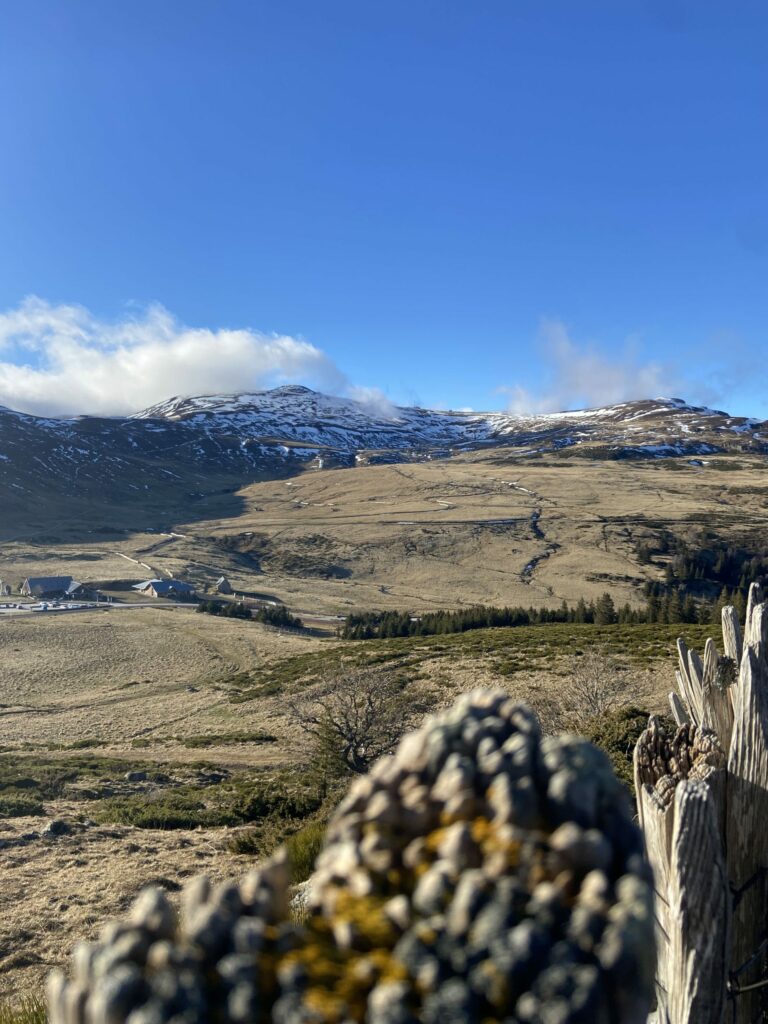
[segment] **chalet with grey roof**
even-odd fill
[[[225,576],[221,576],[216,582],[215,587],[216,591],[221,594],[230,595],[233,593],[233,589],[229,581]]]
[[[74,587],[75,589],[81,585],[70,576],[51,576],[49,577],[29,577],[24,580],[19,589],[19,593],[26,596],[41,598],[62,598],[68,596]]]
[[[196,591],[193,585],[174,579],[154,579],[142,582],[133,586],[134,590],[147,596],[157,598],[161,597],[190,599],[195,597]]]
[[[43,599],[92,600],[96,598],[96,591],[91,587],[75,580],[70,576],[54,576],[52,577],[30,577],[25,579],[19,588],[19,593],[26,596]]]

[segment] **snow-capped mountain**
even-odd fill
[[[425,460],[490,447],[514,449],[519,456],[552,453],[608,458],[699,457],[722,452],[768,454],[768,424],[689,404],[675,398],[623,403],[606,408],[521,417],[505,413],[451,412],[390,406],[322,395],[303,387],[291,386],[261,392],[174,398],[129,417],[112,418],[85,416],[72,419],[41,418],[0,408],[0,485],[3,497],[1,529],[8,535],[44,510],[119,510],[140,505],[149,519],[172,515],[219,494],[223,503],[248,481],[292,474],[306,465],[328,468],[385,461]]]
[[[207,432],[225,430],[253,440],[285,440],[349,454],[364,451],[410,451],[428,453],[432,448],[470,449],[477,446],[500,445],[522,446],[537,440],[560,448],[597,438],[624,446],[634,441],[641,445],[680,446],[688,452],[698,435],[716,433],[746,435],[761,442],[760,423],[706,408],[689,406],[681,398],[624,403],[606,408],[525,416],[496,412],[450,412],[374,404],[320,394],[301,386],[289,386],[261,392],[171,399],[137,414],[135,419],[169,421],[193,426]]]

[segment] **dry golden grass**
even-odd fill
[[[40,819],[0,820],[0,840],[4,844],[0,882],[0,999],[14,999],[40,992],[46,975],[52,967],[65,965],[77,940],[94,938],[105,921],[126,909],[138,892],[149,883],[161,884],[174,893],[185,879],[203,873],[219,879],[244,872],[244,861],[226,852],[226,830],[172,832],[148,831],[120,826],[95,826],[69,835],[17,844],[18,836],[40,827]],[[58,805],[56,811],[64,814],[67,805]]]
[[[577,459],[517,460],[507,452],[495,451],[428,463],[308,473],[294,480],[254,484],[242,491],[247,510],[237,519],[195,524],[196,534],[222,537],[251,531],[268,539],[265,576],[259,578],[262,587],[297,609],[311,608],[333,614],[355,608],[434,608],[476,603],[511,604],[548,604],[594,598],[609,588],[617,602],[637,602],[644,581],[659,578],[659,569],[639,564],[634,543],[662,523],[684,533],[701,522],[729,536],[741,529],[755,530],[768,516],[763,459],[743,458],[736,470],[732,460],[713,459],[702,470],[682,460],[651,462],[617,462]],[[324,578],[311,568],[313,563],[337,565],[350,573],[346,578]],[[531,527],[531,513],[540,509],[541,539]],[[529,579],[523,574],[527,564],[543,555]],[[291,555],[299,569],[282,568]],[[310,569],[301,576],[302,557]]]
[[[1,745],[40,744],[66,745],[89,738],[109,744],[112,749],[128,749],[134,740],[262,727],[264,715],[233,708],[222,682],[245,670],[258,676],[259,668],[276,659],[316,649],[322,642],[311,637],[274,631],[256,624],[196,614],[189,608],[139,608],[60,615],[24,615],[1,619],[2,657],[0,664]]]
[[[756,457],[712,458],[701,468],[682,459],[654,461],[612,461],[559,457],[521,459],[509,450],[498,449],[425,463],[309,472],[289,480],[268,481],[245,486],[237,497],[244,510],[238,517],[177,525],[174,536],[151,533],[120,534],[120,540],[100,539],[67,544],[8,542],[0,553],[0,578],[16,584],[28,574],[70,574],[86,582],[98,582],[119,601],[137,602],[129,584],[153,575],[189,579],[203,591],[225,573],[237,591],[281,599],[299,614],[340,615],[354,608],[434,608],[476,603],[556,605],[563,599],[594,598],[608,588],[617,602],[638,602],[643,582],[660,577],[660,568],[638,563],[635,544],[663,524],[684,535],[702,523],[729,538],[741,531],[758,529],[768,516],[764,461]],[[253,551],[240,554],[231,548],[232,538]],[[531,515],[538,510],[542,538],[532,526]],[[536,563],[532,574],[524,571],[531,561]]]
[[[2,625],[16,659],[0,666],[0,716],[4,740],[20,763],[59,758],[63,766],[76,755],[67,745],[89,737],[105,739],[106,745],[89,751],[99,757],[123,758],[126,770],[153,760],[182,780],[200,760],[233,772],[247,772],[270,764],[297,765],[308,755],[286,712],[288,694],[298,696],[342,658],[391,657],[390,665],[412,677],[436,709],[450,703],[458,693],[479,686],[497,686],[534,706],[546,706],[556,692],[575,652],[562,626],[524,631],[497,631],[423,640],[341,644],[278,634],[246,622],[221,620],[189,613],[139,609],[43,620],[19,619]],[[126,906],[141,887],[154,881],[174,890],[189,876],[203,872],[219,878],[247,871],[248,860],[227,851],[230,829],[164,831],[89,824],[66,836],[17,843],[20,836],[58,816],[72,822],[95,815],[96,802],[70,785],[59,798],[44,801],[46,817],[0,820],[0,843],[5,842],[0,870],[0,994],[15,997],[37,991],[50,966],[66,964],[75,940],[94,936],[103,922]],[[669,635],[659,646],[665,660],[628,662],[624,678],[628,699],[659,711],[673,674]],[[232,704],[230,687],[204,681],[219,671],[243,668],[252,659],[262,665],[265,680],[281,680],[280,691]],[[184,737],[243,731],[262,727],[278,738],[273,744],[248,743],[189,749],[180,744]],[[501,673],[504,659],[531,650],[530,668]],[[110,769],[118,791],[128,788],[113,764]],[[145,681],[125,687],[143,672]],[[151,745],[133,747],[137,739]]]

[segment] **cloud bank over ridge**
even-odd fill
[[[256,390],[298,381],[337,394],[347,394],[383,406],[387,400],[374,389],[355,389],[325,352],[302,339],[281,335],[266,335],[250,329],[212,329],[187,327],[160,304],[113,322],[101,321],[81,305],[53,305],[37,297],[28,297],[16,308],[0,314],[0,405],[33,414],[63,416],[81,414],[119,415],[133,413],[171,396]]]
[[[174,396],[255,391],[297,382],[330,394],[356,399],[381,418],[397,417],[397,410],[379,388],[356,386],[325,351],[299,337],[263,333],[250,328],[201,328],[185,325],[159,303],[112,320],[101,319],[79,304],[53,304],[32,295],[15,307],[0,313],[0,406],[42,416],[123,415],[134,413]],[[735,387],[727,372],[706,359],[710,372],[695,379],[673,362],[642,359],[639,342],[630,340],[609,350],[575,341],[562,320],[542,320],[535,350],[514,353],[526,378],[541,381],[535,387],[518,384],[497,388],[511,414],[525,415],[604,406],[634,399],[680,396],[708,404],[722,401]],[[728,342],[729,358],[744,376],[736,341]],[[700,361],[682,359],[686,368]]]

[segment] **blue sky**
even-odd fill
[[[394,402],[474,408],[581,406],[646,392],[674,395],[768,417],[768,7],[763,0],[578,0],[274,0],[136,0],[116,5],[90,0],[26,0],[0,10],[0,403],[40,411],[71,411],[61,396],[101,412],[156,401],[159,389],[249,388],[296,378],[340,393],[376,387]]]

